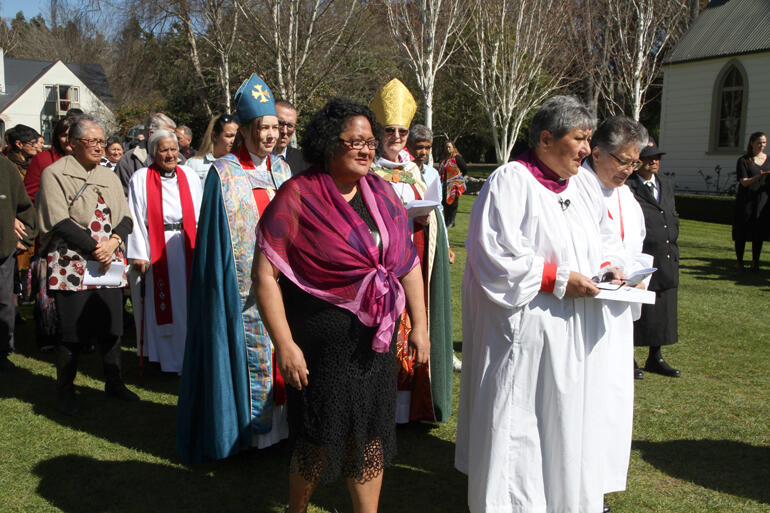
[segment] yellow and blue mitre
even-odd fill
[[[370,103],[370,107],[374,113],[377,120],[382,126],[402,126],[408,128],[411,124],[413,118],[417,109],[417,105],[412,95],[403,83],[395,77],[382,88]]]
[[[251,77],[243,82],[236,92],[234,99],[236,114],[241,124],[246,124],[255,119],[267,115],[277,116],[274,98],[271,91],[265,82],[256,74],[252,74]]]

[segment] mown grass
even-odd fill
[[[636,385],[635,428],[627,492],[607,496],[614,512],[770,512],[770,339],[767,328],[770,317],[770,272],[736,274],[728,226],[683,220],[681,236],[680,343],[664,349],[667,359],[684,373],[679,380],[648,374]],[[20,367],[15,373],[0,375],[0,512],[143,513],[150,511],[229,512],[282,512],[286,501],[288,449],[284,446],[241,454],[231,460],[189,467],[179,464],[175,448],[175,407],[178,378],[149,371],[139,378],[133,337],[126,337],[124,355],[126,380],[142,396],[142,402],[127,405],[108,400],[103,396],[100,366],[96,355],[84,356],[77,382],[84,415],[75,419],[60,416],[55,410],[55,371],[52,357],[35,351],[30,322],[18,327],[18,352],[10,358]],[[399,428],[399,455],[396,465],[385,473],[381,512],[465,512],[465,477],[453,469],[455,417],[442,426],[414,425]],[[455,350],[461,347],[460,285],[465,256],[463,245],[472,198],[461,199],[456,228],[450,229],[450,242],[458,256],[453,268],[453,299]],[[311,513],[351,511],[343,481],[319,489],[312,499]],[[637,349],[637,360],[645,360],[644,350]]]

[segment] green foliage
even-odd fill
[[[681,218],[730,225],[733,223],[735,198],[731,196],[719,196],[692,194],[676,194],[676,208]]]

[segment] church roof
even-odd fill
[[[55,62],[29,59],[6,58],[4,60],[5,71],[6,93],[0,95],[0,113],[21,95],[38,79],[54,66]],[[115,102],[109,86],[105,72],[102,66],[98,64],[86,64],[64,63],[86,86],[110,108],[115,108]]]
[[[680,40],[665,63],[670,64],[720,57],[770,51],[770,2],[766,0],[712,0],[703,10],[686,33]]]

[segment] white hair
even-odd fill
[[[177,138],[174,132],[163,129],[160,129],[153,132],[153,133],[149,138],[147,146],[149,155],[154,159],[157,148],[160,142],[165,139],[169,138],[173,139],[178,149],[179,147]]]

